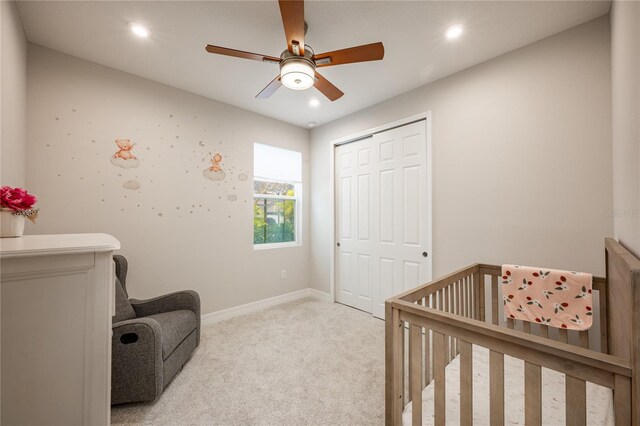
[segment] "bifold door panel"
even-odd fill
[[[430,236],[428,227],[427,174],[425,121],[421,121],[380,133],[358,141],[338,146],[335,151],[336,237],[335,265],[336,297],[338,302],[372,313],[375,317],[384,318],[384,300],[399,292],[415,287],[427,281],[431,275],[428,249]]]

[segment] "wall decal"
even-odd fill
[[[136,180],[129,180],[125,182],[122,185],[124,189],[135,190],[136,190],[140,189],[141,185],[141,183]]]
[[[115,142],[119,149],[114,155],[111,159],[111,163],[115,166],[127,169],[132,168],[137,168],[140,164],[140,160],[133,155],[131,151],[135,145],[131,143],[129,139],[116,139]]]
[[[226,178],[226,174],[222,168],[221,163],[223,158],[218,152],[210,159],[212,166],[202,172],[204,177],[214,181],[222,181]]]
[[[42,140],[41,148],[57,156],[59,145],[68,146],[68,140],[77,140],[83,143],[79,150],[63,150],[64,159],[68,165],[88,161],[95,163],[96,167],[88,173],[79,167],[70,167],[66,170],[52,169],[52,177],[61,182],[75,181],[82,185],[90,183],[96,202],[102,206],[106,204],[116,212],[146,212],[159,219],[192,218],[215,211],[222,219],[230,213],[224,210],[240,203],[244,206],[253,201],[245,196],[252,187],[245,184],[253,178],[246,159],[250,157],[250,144],[245,146],[220,124],[209,124],[210,128],[195,126],[196,122],[183,122],[180,114],[164,112],[164,122],[152,121],[139,127],[119,123],[105,127],[96,125],[96,120],[80,107],[74,112],[69,104],[65,110],[74,113],[73,118],[81,123],[71,126],[68,122],[68,112],[51,112],[48,116],[57,139],[46,138]],[[143,194],[143,188],[154,196],[153,201],[157,202],[161,196],[156,192],[159,184],[193,185],[193,178],[199,176],[198,171],[208,180],[201,182],[201,188],[195,187],[193,197],[180,207],[179,203],[169,204],[169,209],[156,207],[140,202],[139,194]],[[144,114],[134,112],[135,123],[143,123]],[[112,137],[114,126],[122,136]],[[111,143],[116,143],[116,150],[104,152],[112,147]],[[107,155],[110,160],[110,164],[103,160]],[[142,158],[146,162],[142,168]],[[212,180],[216,185],[208,184]]]

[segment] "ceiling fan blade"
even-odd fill
[[[254,60],[264,62],[272,62],[278,64],[280,63],[280,58],[248,52],[227,48],[211,45],[207,45],[205,49],[210,53],[218,54],[240,58]]]
[[[380,60],[384,58],[384,47],[382,42],[375,43],[348,48],[314,55],[313,58],[316,63],[317,67],[321,67],[369,61]]]
[[[281,78],[279,74],[275,79],[270,82],[257,96],[256,94],[256,98],[263,99],[269,98],[276,90],[282,86]]]
[[[305,25],[304,20],[304,0],[279,0],[279,5],[289,52],[295,55],[304,55],[305,44],[304,43],[304,37],[305,33],[304,29]]]
[[[330,100],[334,101],[338,99],[344,95],[344,93],[330,82],[317,72],[315,72],[316,80],[314,86]]]

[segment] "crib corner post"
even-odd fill
[[[403,381],[404,343],[404,328],[400,320],[400,313],[398,309],[392,307],[392,302],[388,299],[385,303],[385,423],[387,426],[398,425],[402,424],[403,396],[402,394],[404,385]]]
[[[385,426],[392,426],[393,384],[393,335],[392,312],[391,303],[388,301],[385,302]]]

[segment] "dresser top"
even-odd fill
[[[14,238],[0,238],[0,257],[4,258],[26,256],[56,254],[63,254],[87,252],[103,252],[116,250],[120,248],[120,242],[112,236],[107,234],[53,234],[49,235],[30,235]]]

